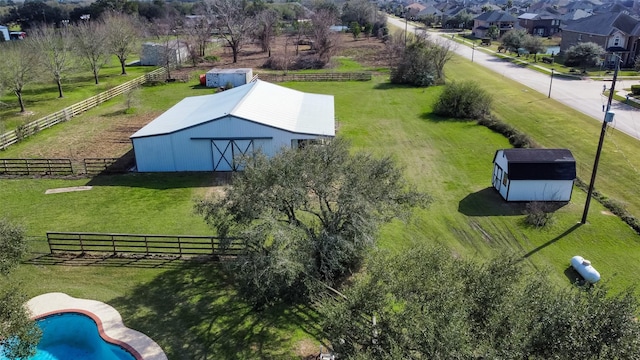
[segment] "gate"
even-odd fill
[[[254,154],[254,138],[236,138],[234,139],[211,139],[211,144],[213,160],[213,171],[236,171],[241,170],[241,166],[238,161],[238,157],[250,155]]]

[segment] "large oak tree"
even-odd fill
[[[318,289],[332,288],[357,268],[366,251],[374,246],[377,232],[380,225],[391,219],[408,215],[413,206],[425,206],[428,202],[427,196],[412,189],[403,178],[402,172],[390,158],[377,158],[365,153],[352,153],[345,140],[337,139],[326,145],[311,145],[298,149],[285,149],[271,159],[260,155],[248,160],[243,171],[237,173],[224,196],[200,200],[195,207],[222,237],[239,236],[246,244],[246,252],[233,263],[233,273],[237,278],[240,291],[257,305],[263,305],[282,300],[305,300]]]

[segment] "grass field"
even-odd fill
[[[114,57],[110,63],[100,71],[99,76],[100,83],[96,85],[91,72],[85,70],[79,71],[80,65],[65,74],[62,84],[64,98],[59,98],[58,90],[54,81],[46,81],[53,77],[45,73],[39,82],[26,85],[23,91],[23,98],[27,114],[19,114],[20,109],[17,98],[10,90],[0,98],[0,133],[14,129],[19,125],[33,121],[69,106],[140,76],[155,69],[155,67],[131,66],[127,68],[127,75],[120,75],[121,69],[118,61]]]
[[[217,265],[174,262],[102,262],[80,266],[50,265],[41,253],[47,250],[42,238],[46,230],[184,234],[210,234],[204,222],[192,212],[193,199],[210,191],[215,182],[210,174],[131,174],[91,179],[0,179],[1,215],[26,226],[34,253],[15,273],[30,296],[55,291],[108,302],[122,313],[126,324],[149,335],[165,349],[170,359],[224,358],[229,359],[262,358],[284,359],[316,352],[323,336],[315,324],[315,313],[306,307],[277,308],[257,313],[242,303]],[[397,221],[381,229],[380,246],[401,252],[420,242],[445,244],[457,254],[482,258],[507,252],[522,256],[524,266],[533,266],[549,275],[558,286],[570,286],[565,274],[571,256],[579,254],[591,260],[614,292],[638,282],[640,238],[618,218],[607,213],[599,203],[592,202],[588,225],[578,226],[586,194],[575,188],[572,201],[556,211],[554,224],[541,230],[523,225],[523,204],[507,204],[491,189],[492,159],[496,149],[510,147],[507,139],[474,123],[433,117],[431,108],[442,87],[420,89],[389,85],[382,76],[368,82],[287,83],[283,85],[304,91],[334,95],[339,134],[351,140],[355,149],[393,157],[403,166],[408,179],[436,199],[429,209],[418,211],[408,223]],[[569,147],[578,161],[580,178],[588,179],[599,132],[599,122],[458,57],[447,66],[448,81],[474,79],[495,93],[495,114],[547,147]],[[606,139],[597,186],[610,196],[625,199],[631,212],[640,215],[640,200],[631,197],[638,185],[637,141],[613,130]],[[45,144],[51,146],[95,129],[129,115],[113,115],[122,105],[118,98],[53,129],[49,129],[0,155],[15,158]],[[141,108],[158,113],[186,96],[201,94],[211,90],[193,88],[193,84],[173,84],[145,89],[140,96]],[[45,195],[45,189],[93,184],[91,191]]]

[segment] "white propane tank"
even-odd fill
[[[587,260],[580,256],[573,256],[570,262],[572,267],[588,282],[592,284],[597,283],[600,279],[600,275],[598,271],[592,266],[590,261]]]

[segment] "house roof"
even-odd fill
[[[624,13],[605,13],[591,16],[577,20],[567,25],[564,29],[564,31],[571,31],[579,33],[591,34],[595,35],[608,36],[612,34],[617,30],[630,35],[635,35],[634,30],[636,31],[639,21]]]
[[[520,148],[516,149],[509,149],[497,150],[495,157],[501,150],[508,161],[508,175],[511,180],[572,180],[576,178],[576,163],[574,157],[568,149],[531,149]]]
[[[539,16],[535,13],[525,13],[520,15],[519,14],[518,19],[521,19],[532,20]]]
[[[515,17],[503,11],[488,11],[477,16],[475,19],[478,20],[490,22],[514,22],[518,20]]]
[[[226,117],[231,116],[296,133],[330,136],[335,136],[334,96],[330,95],[312,94],[291,89],[259,80],[218,93],[210,95],[187,97],[132,135],[131,138],[137,138],[171,133]]]

